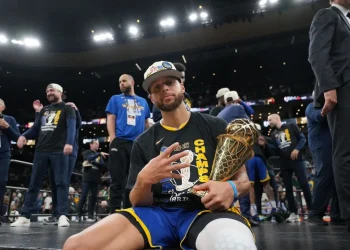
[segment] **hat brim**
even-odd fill
[[[149,92],[149,89],[153,82],[157,80],[158,78],[166,76],[171,77],[177,78],[181,83],[181,76],[182,76],[180,72],[176,70],[172,69],[168,69],[168,70],[159,71],[159,72],[153,74],[146,79],[144,81],[142,85],[144,90],[147,92]]]

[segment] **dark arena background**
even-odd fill
[[[315,76],[308,60],[309,32],[312,19],[320,9],[329,7],[329,0],[185,0],[171,1],[149,0],[114,1],[110,0],[89,1],[0,0],[0,98],[7,104],[4,114],[15,117],[21,135],[31,128],[35,120],[34,100],[39,100],[44,106],[49,104],[45,93],[48,83],[58,83],[64,88],[65,102],[73,102],[78,107],[82,120],[78,138],[79,148],[78,155],[69,186],[69,227],[62,228],[52,225],[42,225],[44,220],[50,218],[52,211],[51,183],[46,175],[38,197],[38,211],[31,216],[31,226],[26,228],[9,227],[20,215],[32,174],[33,162],[37,140],[28,140],[27,145],[20,149],[12,139],[11,146],[11,160],[5,192],[4,203],[0,211],[2,223],[0,227],[0,249],[61,249],[68,238],[107,216],[111,178],[108,170],[101,175],[93,217],[87,217],[87,204],[81,219],[78,215],[78,205],[82,190],[83,152],[90,149],[90,143],[94,138],[99,141],[98,151],[108,153],[110,143],[105,109],[111,97],[120,93],[119,78],[123,73],[133,76],[136,95],[146,98],[152,113],[153,104],[142,87],[145,70],[156,61],[181,62],[186,68],[185,90],[192,98],[192,111],[209,114],[210,110],[218,104],[216,94],[219,89],[228,88],[237,92],[242,100],[255,111],[249,117],[253,122],[260,125],[262,135],[269,138],[273,131],[267,119],[272,114],[279,114],[283,123],[297,125],[302,133],[308,138],[308,123],[305,112],[306,107],[312,102]],[[323,226],[308,222],[308,208],[297,178],[293,177],[294,194],[298,212],[298,221],[294,223],[273,223],[267,219],[270,209],[266,194],[262,195],[259,222],[253,229],[258,250],[281,249],[287,250],[298,249],[319,250],[326,249],[343,250],[350,249],[350,239],[343,224]],[[280,175],[281,168],[278,153],[268,159],[276,178],[281,209],[287,210],[285,187]],[[316,174],[315,166],[307,141],[301,152],[306,168],[307,179],[312,193]],[[330,220],[330,204],[323,219],[327,224]]]

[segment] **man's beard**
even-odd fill
[[[180,106],[184,99],[184,95],[185,94],[181,93],[173,98],[175,98],[175,99],[173,103],[168,104],[160,103],[156,103],[156,106],[162,111],[168,112],[172,111],[176,109]]]
[[[50,103],[56,103],[60,100],[59,99],[57,96],[51,95],[52,96],[48,96],[47,98]],[[49,98],[52,97],[54,98]]]
[[[123,90],[122,88],[120,89],[122,93],[127,94],[129,94],[131,91],[131,86],[127,86],[126,88],[125,86]]]

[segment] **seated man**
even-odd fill
[[[190,113],[183,101],[185,89],[180,83],[180,74],[175,68],[173,64],[168,62],[156,62],[146,71],[143,88],[150,93],[151,100],[162,112],[162,120],[150,128],[135,140],[132,151],[130,171],[127,188],[131,189],[130,198],[133,208],[121,210],[107,217],[80,233],[69,238],[64,245],[64,250],[81,249],[87,250],[132,249],[179,247],[186,249],[197,249],[201,250],[212,249],[237,249],[256,250],[253,233],[246,219],[242,217],[237,209],[231,206],[235,198],[245,195],[249,192],[250,185],[244,165],[230,181],[224,182],[210,181],[209,178],[217,144],[216,139],[218,135],[225,133],[226,123],[219,118],[199,113]],[[202,198],[192,195],[188,192],[192,187],[197,191],[210,191]]]

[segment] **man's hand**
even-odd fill
[[[325,103],[322,109],[321,114],[322,116],[326,116],[327,114],[333,110],[337,103],[337,93],[335,89],[324,92]]]
[[[77,106],[72,102],[67,102],[66,105],[68,105],[75,109],[76,110],[78,110]]]
[[[17,147],[21,149],[23,148],[23,146],[27,144],[27,141],[25,137],[24,136],[20,136],[17,141]]]
[[[172,171],[181,170],[179,169],[185,168],[191,165],[188,163],[179,163],[172,165],[172,163],[177,161],[181,158],[188,155],[188,152],[186,151],[170,156],[176,147],[178,147],[179,143],[174,143],[158,156],[154,158],[140,171],[138,175],[138,179],[141,179],[143,183],[148,184],[155,184],[166,178],[182,179],[181,175],[172,173]]]
[[[105,158],[108,156],[109,156],[109,154],[104,152],[100,152],[100,153],[104,159]]]
[[[40,112],[43,107],[43,106],[40,101],[41,100],[35,100],[33,103],[33,107],[35,111],[36,112]]]
[[[0,119],[0,128],[5,129],[9,128],[9,124],[3,119]]]
[[[299,150],[295,149],[294,149],[291,154],[290,158],[293,160],[296,160],[297,159],[299,154]]]
[[[65,144],[64,149],[63,151],[65,155],[70,155],[73,151],[73,146],[68,144]]]
[[[201,200],[201,201],[207,209],[208,209],[212,211],[224,211],[231,207],[232,204],[234,199],[234,193],[233,189],[229,183],[227,182],[211,181],[206,182],[206,183],[192,187],[197,191],[209,191]]]

